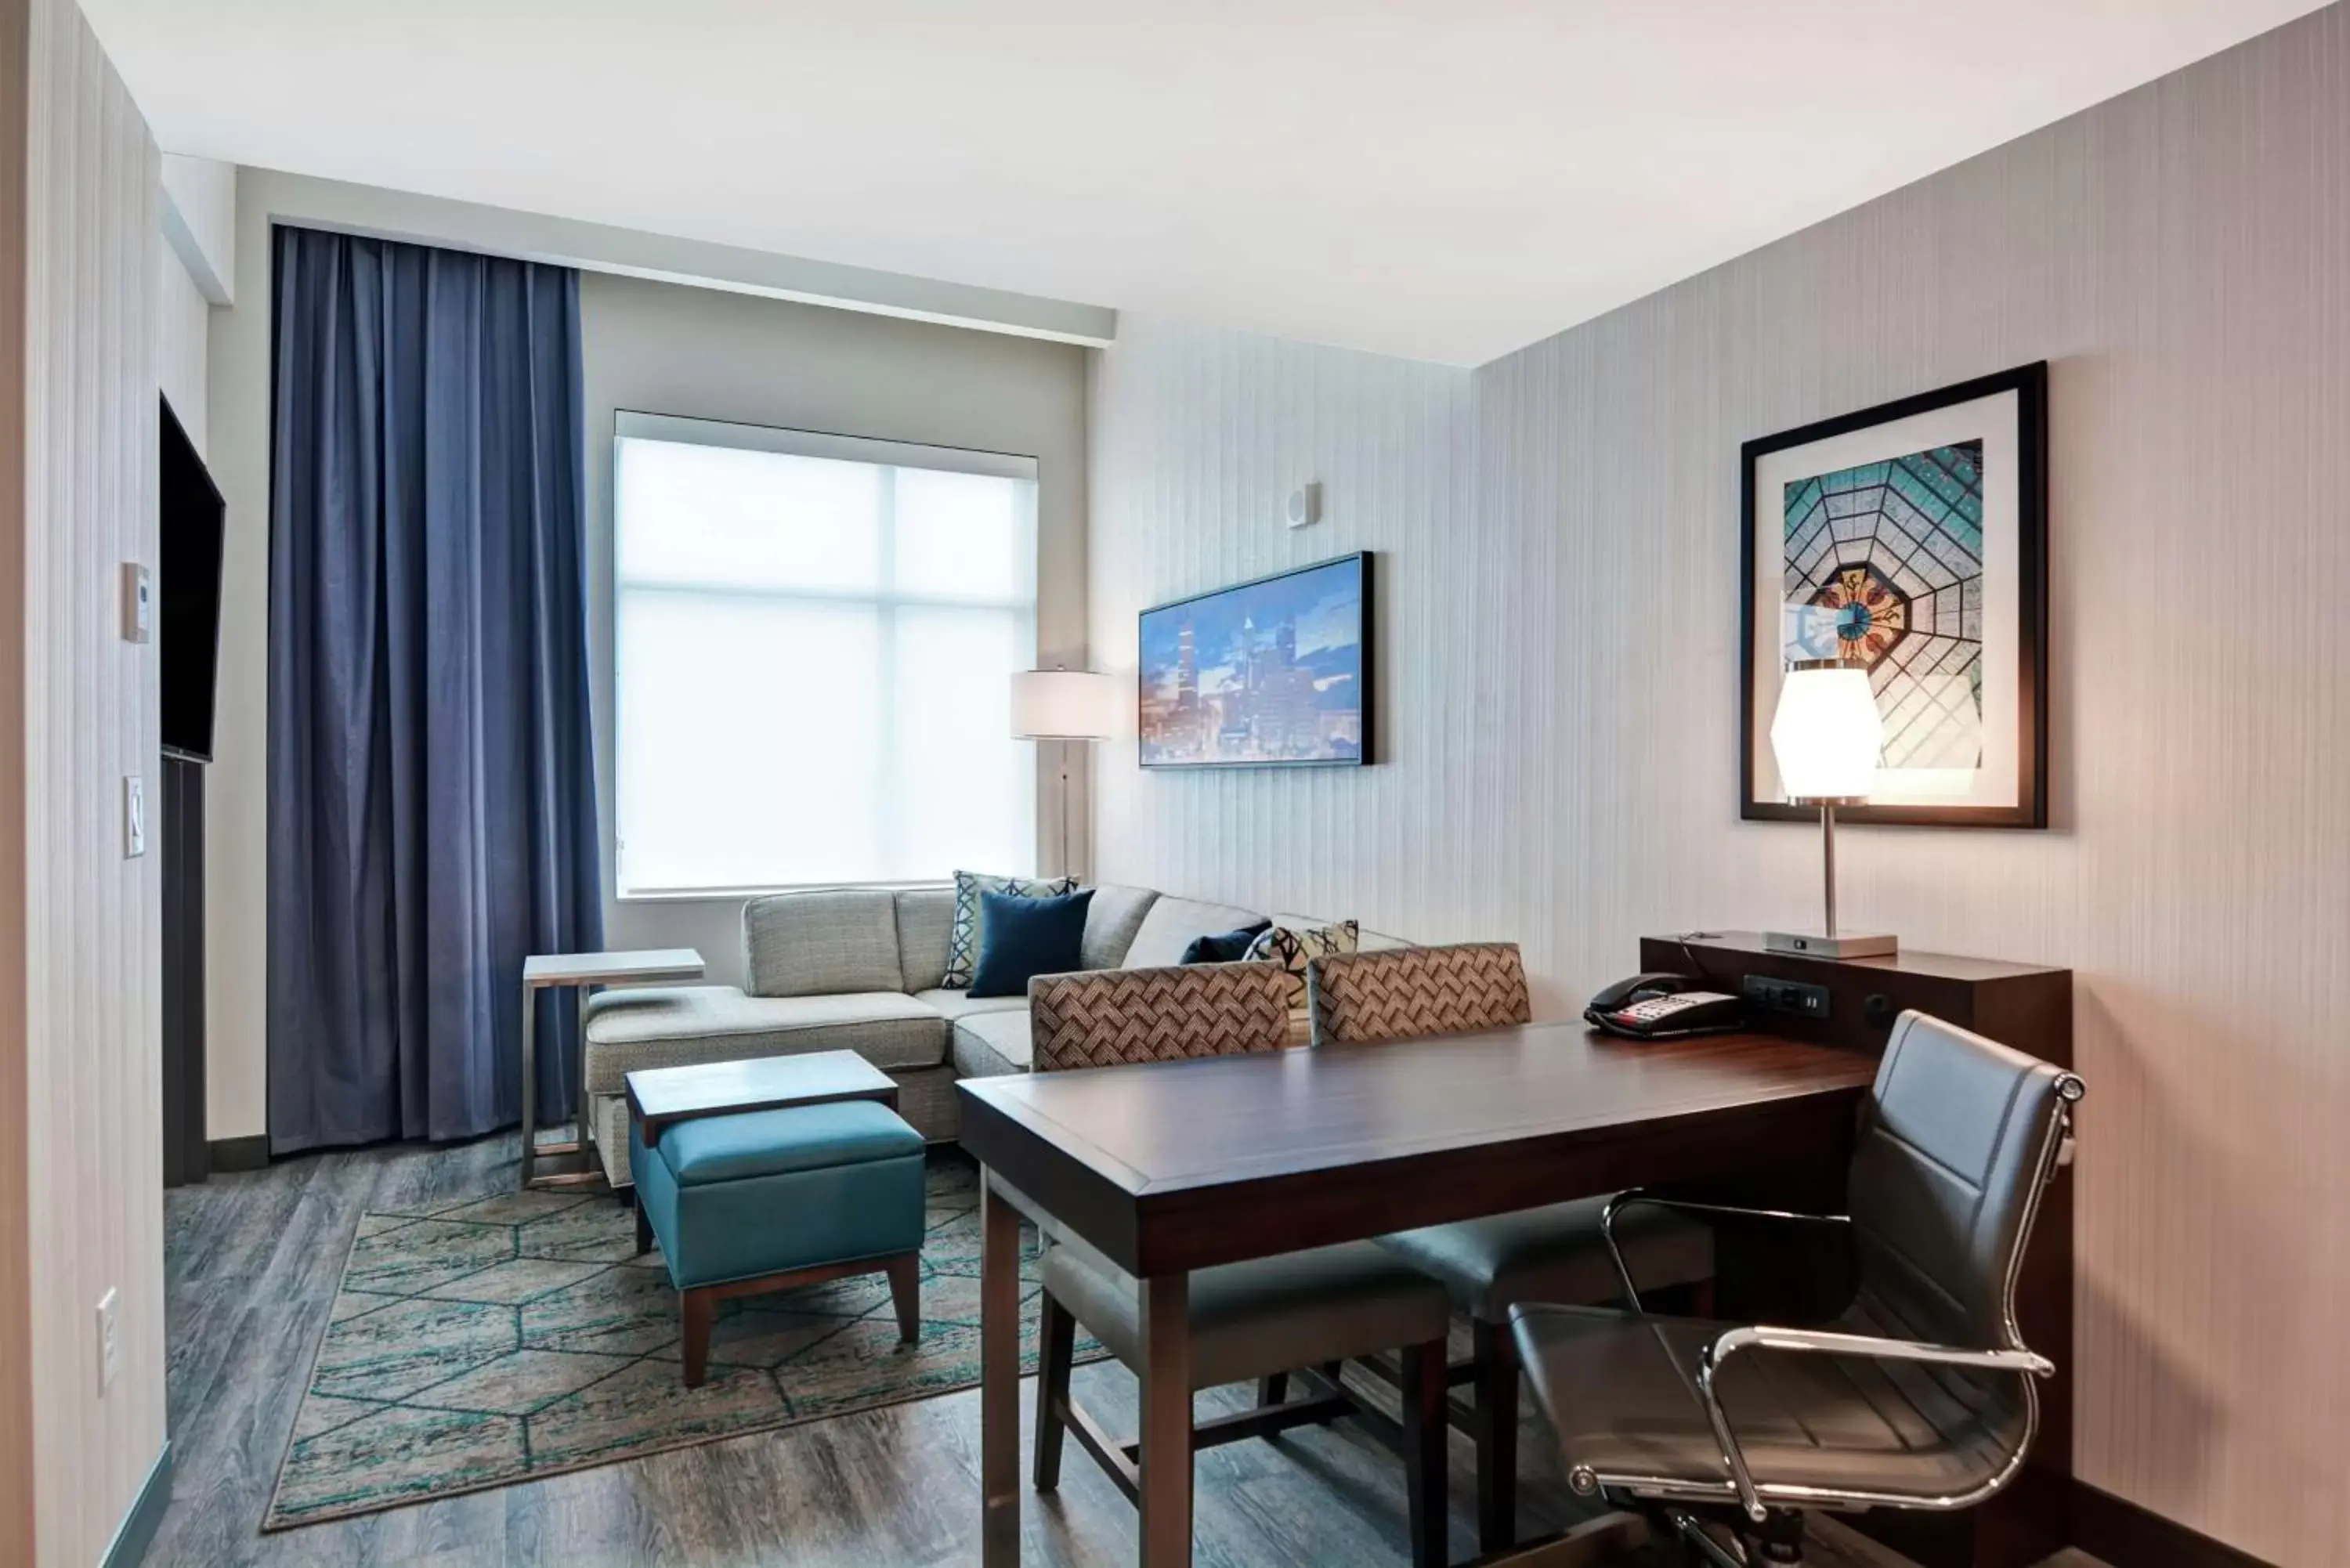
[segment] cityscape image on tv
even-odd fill
[[[1355,763],[1365,761],[1364,596],[1367,556],[1357,556],[1145,612],[1140,629],[1139,736],[1141,763],[1158,766]]]

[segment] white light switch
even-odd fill
[[[145,644],[151,640],[152,617],[152,582],[148,567],[137,563],[124,563],[121,567],[122,586],[123,638],[133,644]]]
[[[146,852],[146,829],[143,788],[143,781],[139,775],[130,775],[123,780],[123,795],[125,857],[140,857]]]
[[[96,1308],[99,1386],[101,1395],[111,1386],[119,1371],[118,1291],[110,1287],[100,1299]]]

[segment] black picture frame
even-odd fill
[[[1378,756],[1377,628],[1374,551],[1363,550],[1309,563],[1148,607],[1138,613],[1138,653],[1136,684],[1138,765],[1148,772],[1185,772],[1241,769],[1312,769],[1357,767],[1373,764]],[[1362,694],[1359,753],[1352,757],[1179,761],[1145,759],[1142,750],[1143,706],[1149,666],[1140,656],[1144,623],[1152,616],[1352,562],[1358,570],[1360,613],[1358,675]]]
[[[1738,773],[1742,820],[1817,822],[1818,808],[1755,798],[1757,745],[1767,744],[1768,716],[1759,701],[1756,652],[1758,462],[1773,453],[2000,394],[2015,395],[2017,467],[2016,801],[2012,805],[1898,804],[1838,806],[1840,822],[1892,826],[2042,829],[2049,825],[2048,738],[2047,363],[2039,361],[1747,441],[1742,447]]]

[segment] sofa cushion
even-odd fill
[[[976,1013],[960,1018],[954,1023],[950,1050],[951,1063],[964,1078],[980,1078],[1028,1072],[1033,1055],[1031,1016],[1024,1002],[1017,1011]]]
[[[1090,971],[1119,967],[1149,909],[1161,897],[1156,890],[1114,884],[1096,886],[1080,954],[1079,969]]]
[[[1269,923],[1261,921],[1226,932],[1195,937],[1182,956],[1181,964],[1188,965],[1236,962],[1243,960],[1257,938],[1270,928]]]
[[[969,1014],[1012,1011],[1024,1011],[1027,1003],[1025,995],[985,997],[972,995],[969,991],[937,988],[918,992],[915,999],[933,1007],[951,1023]]]
[[[982,892],[983,939],[970,989],[973,994],[984,997],[1024,996],[1030,981],[1039,975],[1068,973],[1079,967],[1082,935],[1092,890],[1083,889],[1047,898],[1016,898],[991,891]]]
[[[1417,945],[1405,940],[1362,929],[1358,930],[1357,951],[1389,950]],[[1274,926],[1295,930],[1303,930],[1325,928],[1339,923],[1318,917],[1298,914],[1277,914],[1271,917],[1271,922]]]
[[[900,990],[903,985],[894,896],[886,890],[837,889],[771,895],[748,900],[743,909],[745,993],[757,998],[806,997]]]
[[[1305,971],[1314,959],[1358,951],[1359,927],[1350,920],[1316,928],[1272,925],[1253,940],[1244,955],[1248,961],[1271,961],[1283,965],[1288,975],[1293,1012],[1302,1012],[1307,1005]]]
[[[1237,908],[1162,896],[1151,903],[1123,958],[1115,967],[1130,969],[1180,966],[1184,950],[1198,936],[1220,933],[1255,923],[1265,917]]]
[[[951,929],[948,965],[941,984],[948,988],[969,988],[983,935],[984,918],[980,895],[987,891],[1029,898],[1055,897],[1074,891],[1076,885],[1074,877],[1026,878],[957,870],[954,874],[954,912]]]
[[[687,1187],[811,1169],[827,1168],[923,1152],[921,1137],[889,1107],[874,1101],[865,1100],[775,1108],[739,1114],[695,1117],[670,1126],[656,1148],[679,1185]]]
[[[725,985],[621,989],[600,992],[588,1001],[585,1075],[590,1094],[619,1094],[627,1072],[650,1068],[834,1050],[853,1050],[884,1072],[936,1065],[944,1058],[948,1024],[939,1011],[896,991],[795,998],[754,998]]]
[[[899,890],[895,897],[902,987],[910,994],[941,987],[948,963],[950,938],[956,898],[951,886]]]

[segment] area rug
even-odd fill
[[[277,1531],[959,1390],[979,1382],[979,1234],[977,1170],[966,1160],[941,1154],[929,1168],[920,1343],[901,1345],[885,1276],[876,1274],[722,1304],[703,1387],[689,1390],[681,1382],[679,1303],[658,1253],[635,1256],[633,1216],[609,1199],[517,1191],[411,1210],[370,1211],[360,1218],[262,1530]],[[1034,1236],[1023,1233],[1023,1372],[1035,1368],[1037,1325]],[[1098,1359],[1099,1346],[1081,1338],[1080,1359]]]

